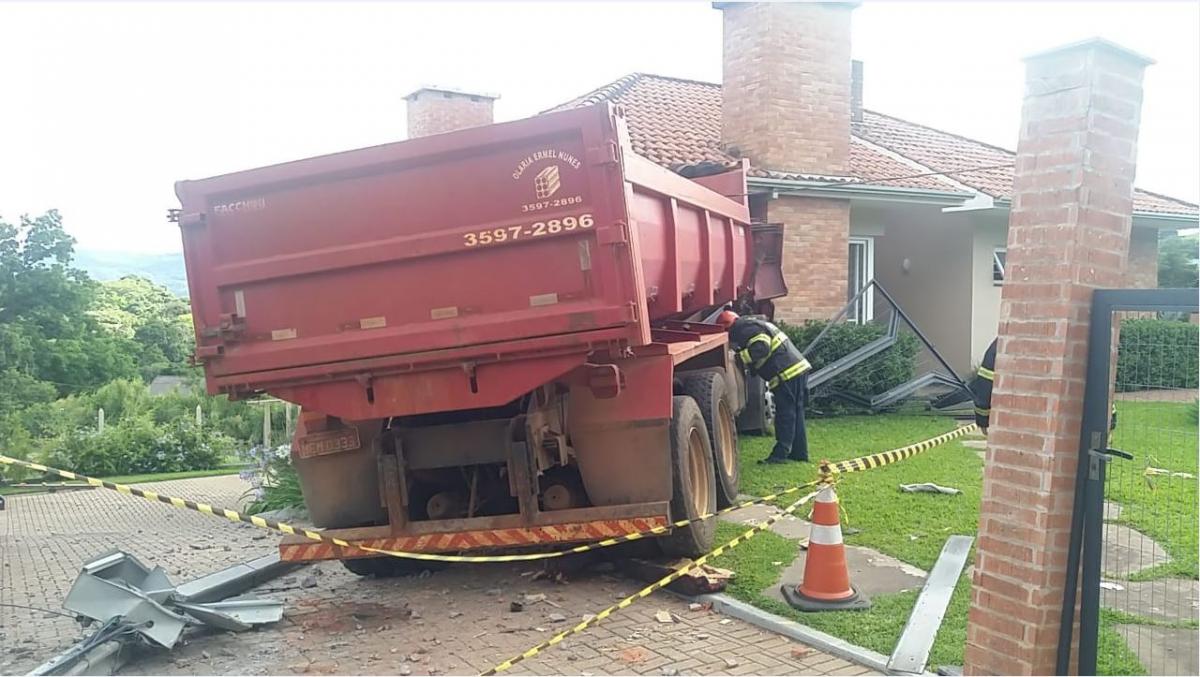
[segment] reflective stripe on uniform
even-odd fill
[[[754,367],[757,369],[761,367],[776,351],[787,339],[786,335],[782,332],[779,332],[771,339],[769,351],[763,358],[755,363]]]
[[[985,367],[981,366],[977,372],[978,376],[986,380],[990,381],[994,381],[994,371]]]
[[[803,374],[810,370],[811,366],[807,359],[802,357],[800,361],[795,364],[788,367],[775,377],[768,382],[768,387],[773,390],[780,384]]]
[[[976,407],[974,412],[978,415],[988,417],[986,416],[990,416],[990,408],[986,408]]]

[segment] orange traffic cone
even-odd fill
[[[798,586],[783,585],[781,591],[786,601],[793,607],[802,611],[853,610],[870,608],[871,602],[851,586],[839,518],[837,499],[832,486],[826,486],[819,493],[814,504],[808,550],[802,583]]]

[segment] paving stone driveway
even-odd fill
[[[642,586],[609,573],[577,573],[565,584],[531,580],[537,565],[464,565],[420,577],[379,580],[358,578],[331,561],[311,566],[260,588],[261,594],[284,600],[288,609],[284,622],[239,636],[196,629],[172,652],[148,651],[123,671],[127,674],[474,674],[528,648]],[[148,563],[164,566],[176,584],[273,550],[276,537],[251,527],[97,489],[75,492],[11,497],[0,517],[0,602],[57,611],[82,562],[118,546]],[[660,592],[519,665],[513,674],[868,674],[870,670],[707,610],[691,611],[681,599]],[[26,672],[82,636],[74,620],[40,611],[0,606],[0,674]],[[154,490],[226,506],[237,505],[248,485],[233,476],[151,484]],[[510,602],[527,594],[547,596],[520,612],[510,611]],[[670,612],[673,622],[657,621],[658,611]]]
[[[285,622],[246,635],[198,631],[183,648],[149,654],[123,670],[122,674],[475,674],[529,648],[638,589],[641,585],[610,574],[590,572],[570,576],[565,584],[533,579],[528,575],[540,569],[534,562],[521,565],[461,565],[428,575],[379,580],[357,578],[333,562],[315,565],[261,587],[260,594],[286,600]],[[515,667],[511,674],[641,674],[652,675],[699,674],[764,675],[793,674],[869,674],[870,670],[705,609],[691,611],[684,600],[659,592]],[[524,611],[512,612],[510,602],[544,594],[546,600],[526,605]],[[655,615],[667,611],[672,622],[660,622]]]
[[[261,530],[102,489],[89,489],[54,493],[9,496],[6,509],[0,512],[0,675],[28,671],[81,637],[79,625],[71,618],[48,612],[63,612],[62,603],[83,562],[116,548],[129,552],[148,565],[162,565],[175,584],[272,551],[276,538]],[[167,494],[187,497],[222,506],[238,506],[250,485],[234,475],[135,485]],[[47,610],[43,611],[3,605],[18,605]]]

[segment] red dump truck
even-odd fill
[[[619,110],[605,104],[176,184],[197,347],[210,392],[245,398],[265,392],[302,407],[291,450],[312,522],[351,543],[387,550],[453,553],[554,546],[642,531],[713,511],[737,496],[736,417],[745,403],[746,383],[719,328],[704,321],[726,304],[761,310],[785,292],[780,269],[781,234],[777,228],[749,224],[744,168],[688,180],[633,153]],[[357,574],[400,571],[407,561],[290,537],[279,546],[284,560],[342,559]],[[691,557],[710,548],[714,527],[707,519],[660,538],[664,552]]]

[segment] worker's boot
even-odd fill
[[[772,454],[765,458],[757,462],[760,464],[780,464],[789,462],[790,458],[786,457],[777,456]]]

